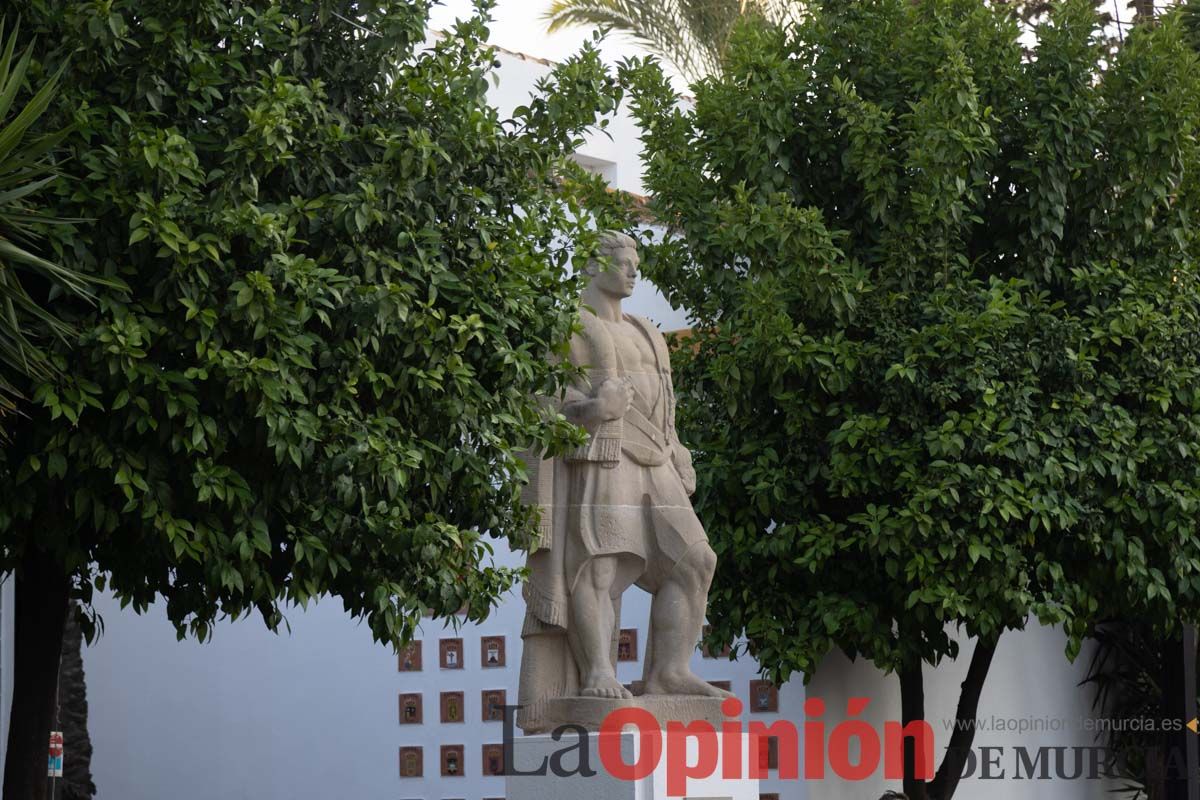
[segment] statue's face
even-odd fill
[[[635,247],[623,247],[610,254],[607,264],[600,264],[592,277],[593,284],[600,290],[607,294],[623,298],[631,296],[636,282],[639,258]]]

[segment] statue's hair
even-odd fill
[[[595,269],[601,265],[600,258],[611,258],[621,250],[629,248],[636,248],[636,241],[628,235],[619,231],[611,230],[606,230],[600,233],[596,257],[590,260],[585,271],[589,274],[594,274]]]

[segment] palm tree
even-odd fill
[[[36,193],[58,179],[47,157],[68,131],[33,137],[28,136],[31,127],[51,104],[62,69],[48,79],[23,107],[10,117],[30,63],[31,47],[14,62],[18,30],[5,39],[4,20],[0,20],[0,189],[0,413],[13,408],[13,400],[20,395],[15,385],[16,376],[43,378],[51,374],[50,362],[40,343],[47,336],[67,337],[71,331],[50,313],[28,291],[31,281],[44,291],[56,286],[78,295],[88,296],[90,279],[39,256],[31,250],[38,238],[38,225],[58,221],[42,215],[29,203]]]
[[[555,0],[545,15],[551,32],[572,26],[609,28],[628,34],[665,60],[673,64],[687,80],[694,81],[707,75],[719,73],[730,34],[739,20],[749,17],[757,17],[776,24],[784,24],[796,20],[803,5],[799,0]]]

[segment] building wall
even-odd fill
[[[9,728],[9,721],[13,690],[12,686],[14,643],[14,595],[15,581],[11,575],[0,576],[0,775],[3,775]]]
[[[503,724],[483,720],[482,692],[502,688],[512,705],[517,695],[523,603],[511,595],[483,625],[467,624],[456,630],[430,620],[421,629],[421,671],[403,672],[390,648],[373,643],[368,629],[351,621],[334,599],[288,614],[291,630],[274,636],[256,618],[217,625],[211,643],[178,642],[160,606],[141,617],[122,611],[108,595],[98,601],[107,632],[86,654],[94,774],[100,800],[221,800],[339,797],[372,798],[503,798],[503,778],[482,775],[482,746],[502,743]],[[754,662],[705,658],[697,652],[692,667],[709,680],[725,680],[751,708],[750,682],[758,677]],[[619,662],[618,677],[626,684],[641,678],[649,597],[633,589],[624,606],[622,627],[637,629],[637,662]],[[746,714],[752,720],[799,719],[804,696],[803,686],[789,683],[780,690],[779,713]],[[505,636],[505,666],[484,668],[481,664],[482,636]],[[462,669],[439,668],[439,639],[462,638],[464,648]],[[439,696],[443,692],[463,692],[463,722],[440,722]],[[462,777],[440,776],[440,746],[463,745]],[[400,748],[422,747],[423,778],[400,778]],[[423,723],[400,724],[400,694],[421,694]],[[802,784],[767,782],[763,788],[790,800],[806,800]]]
[[[1086,726],[1094,717],[1092,688],[1079,686],[1086,674],[1092,651],[1087,647],[1072,665],[1065,657],[1066,637],[1059,629],[1045,627],[1032,620],[1026,630],[1006,633],[1001,639],[981,697],[977,718],[985,724],[977,730],[972,749],[991,748],[989,778],[985,780],[983,765],[977,762],[973,777],[962,781],[956,796],[968,800],[1091,800],[1107,796],[1118,785],[1102,780],[1065,780],[1056,778],[1054,751],[1046,752],[1041,758],[1050,760],[1049,780],[1029,780],[1029,770],[1019,766],[1018,748],[1025,748],[1034,759],[1039,748],[1064,748],[1066,774],[1071,774],[1076,754],[1087,759],[1086,749],[1102,744]],[[885,721],[901,719],[900,695],[896,676],[886,676],[865,660],[852,661],[837,651],[824,660],[808,686],[809,695],[826,701],[826,733],[848,718],[846,711],[850,697],[870,698],[871,704],[857,719],[865,719],[880,732]],[[934,731],[935,757],[939,762],[951,732],[961,683],[965,678],[974,643],[963,640],[959,659],[935,667],[925,666],[926,713]],[[881,774],[862,782],[843,781],[830,774],[827,780],[809,783],[811,800],[876,800],[885,789],[901,790],[900,781],[885,781]],[[1010,730],[1024,724],[1027,731]]]

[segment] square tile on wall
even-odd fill
[[[423,699],[421,694],[417,693],[407,693],[399,695],[399,720],[401,724],[421,724],[423,721]]]
[[[504,667],[506,663],[505,636],[486,636],[481,638],[481,667],[488,668]]]
[[[444,777],[462,777],[464,774],[464,749],[463,745],[441,745],[441,775]]]

